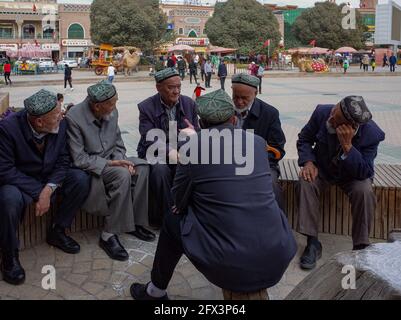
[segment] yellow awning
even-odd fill
[[[206,53],[207,49],[207,47],[194,47],[196,53],[197,52],[202,53]]]

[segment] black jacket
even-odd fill
[[[65,73],[64,71],[65,75],[65,78],[70,78],[72,75],[72,71],[70,67],[65,67]]]
[[[268,145],[273,147],[280,151],[281,155],[281,159],[274,159],[274,155],[269,153],[269,158],[270,166],[278,171],[278,163],[285,155],[284,147],[286,142],[286,138],[282,129],[278,110],[270,105],[257,98],[256,98],[247,118],[244,122],[243,127],[244,130],[253,129],[255,134],[262,137],[266,141]]]

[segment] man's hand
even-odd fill
[[[35,213],[37,217],[41,217],[42,216],[49,211],[50,205],[50,201],[52,193],[52,189],[48,186],[45,186],[41,192],[39,196],[39,199],[37,203],[36,201],[35,208]]]
[[[348,154],[352,147],[352,140],[355,134],[355,129],[350,125],[341,125],[336,128],[337,136],[344,152],[346,154]]]
[[[177,207],[175,206],[173,206],[172,209],[173,214],[177,215],[181,214],[180,213]]]
[[[314,182],[316,178],[318,175],[318,169],[314,164],[314,163],[310,161],[308,162],[307,162],[301,170],[299,174],[299,177],[304,179],[306,181],[310,182]]]
[[[132,162],[125,160],[112,160],[108,162],[108,165],[112,167],[123,167],[129,170],[130,174],[133,175],[136,173],[135,166]]]

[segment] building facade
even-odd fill
[[[378,0],[361,0],[360,3],[360,7],[358,10],[361,15],[362,15],[363,23],[368,29],[366,36],[367,40],[366,45],[368,46],[372,46],[374,45],[374,41],[376,18],[376,7],[378,3]]]
[[[90,5],[74,4],[60,4],[59,8],[60,43],[62,58],[75,58],[88,56],[93,46],[91,39],[90,28]]]
[[[209,40],[205,32],[205,25],[209,18],[213,16],[214,11],[214,7],[210,5],[202,5],[200,1],[187,1],[185,4],[171,1],[160,1],[160,9],[166,14],[168,21],[168,30],[174,31],[177,37],[174,44],[185,44],[194,47],[199,51],[205,50],[209,44]]]
[[[0,2],[0,51],[5,48],[10,48],[15,49],[22,48],[29,44],[52,50],[52,57],[57,60],[60,54],[59,29],[59,21],[58,6],[56,0],[43,0],[41,1]]]

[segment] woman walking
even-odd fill
[[[66,64],[65,63],[64,78],[64,87],[65,91],[67,87],[67,82],[69,83],[70,89],[72,92],[74,89],[72,85],[72,69]]]

